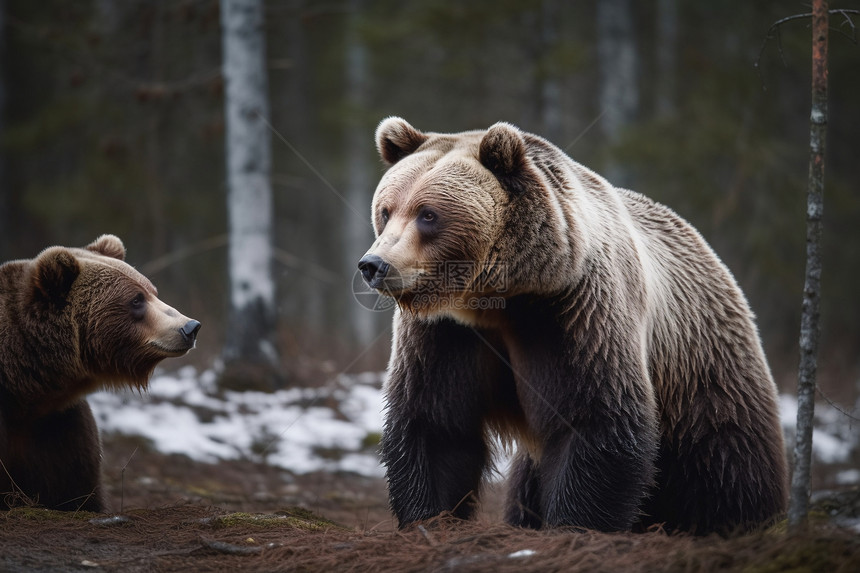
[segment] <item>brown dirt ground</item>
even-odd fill
[[[473,523],[441,518],[398,532],[387,507],[383,480],[340,474],[294,475],[278,469],[248,461],[202,464],[180,456],[164,456],[126,439],[112,438],[105,441],[105,481],[112,513],[103,515],[55,512],[26,507],[0,513],[0,571],[235,571],[483,571],[497,573],[509,571],[712,571],[719,570],[860,572],[860,535],[832,526],[823,519],[803,536],[788,536],[777,528],[731,539],[668,536],[660,532],[641,534],[606,534],[570,530],[532,531],[514,529],[499,522],[500,486],[486,491],[486,508]]]

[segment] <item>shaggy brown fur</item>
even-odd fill
[[[127,386],[143,389],[156,365],[164,358],[183,355],[193,347],[199,325],[160,301],[153,284],[124,261],[125,247],[116,236],[104,235],[84,249],[50,247],[34,259],[8,262],[0,266],[0,463],[0,509],[20,501],[35,502],[52,508],[102,510],[98,429],[84,396],[98,388]]]
[[[786,497],[786,465],[775,390],[748,304],[732,276],[699,234],[674,212],[638,194],[615,188],[544,140],[501,122],[488,130],[451,134],[421,133],[400,118],[388,118],[377,129],[377,147],[389,168],[375,192],[372,208],[377,240],[358,265],[370,285],[399,300],[387,391],[388,404],[382,447],[392,507],[402,526],[449,510],[461,517],[470,516],[489,457],[488,435],[494,432],[517,446],[506,518],[510,523],[530,527],[570,525],[621,531],[654,523],[699,534],[755,526],[782,512]]]

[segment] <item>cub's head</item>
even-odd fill
[[[543,140],[506,123],[498,123],[487,130],[452,134],[422,133],[400,118],[387,118],[376,130],[376,145],[384,163],[389,167],[377,187],[372,203],[372,219],[377,239],[357,265],[369,286],[396,298],[402,309],[424,314],[480,308],[488,303],[533,288],[541,279],[528,274],[543,271],[534,264],[546,264],[547,239],[556,242],[554,234],[565,224],[551,222],[558,210],[553,208],[545,177],[533,162],[534,153],[548,152],[562,156],[561,152]],[[545,231],[548,224],[557,226]]]
[[[181,356],[194,347],[200,323],[183,315],[160,300],[152,283],[124,261],[125,249],[120,239],[112,235],[104,235],[84,248],[50,247],[29,263],[30,286],[24,301],[24,328],[39,340],[48,376],[79,382],[84,386],[68,390],[80,395],[102,386],[130,385],[144,388],[155,366],[164,358]]]

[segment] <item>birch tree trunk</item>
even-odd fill
[[[280,386],[279,361],[274,341],[276,321],[275,290],[272,265],[272,238],[273,216],[270,174],[271,166],[270,134],[265,119],[269,117],[267,76],[265,52],[264,8],[262,0],[221,0],[221,13],[226,126],[226,149],[228,192],[230,309],[223,356],[225,368],[221,383],[238,388],[272,388]]]
[[[623,128],[634,119],[639,103],[639,93],[636,75],[638,64],[635,44],[631,0],[601,0],[597,5],[597,18],[599,81],[599,94],[602,117],[601,124],[603,133],[610,145],[617,142]],[[615,185],[623,186],[627,184],[627,174],[620,164],[610,160],[605,170],[608,179]]]
[[[798,402],[796,440],[794,449],[795,465],[792,479],[788,517],[789,527],[795,531],[805,526],[807,520],[809,499],[812,449],[812,438],[819,335],[821,261],[820,242],[822,230],[825,144],[827,115],[828,5],[827,0],[814,0],[812,18],[812,100],[810,122],[810,158],[808,182],[806,264],[800,335],[800,361],[798,377]]]

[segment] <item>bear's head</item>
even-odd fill
[[[17,393],[34,397],[48,392],[56,402],[72,401],[100,387],[130,386],[144,389],[155,366],[164,358],[181,356],[194,347],[200,323],[184,316],[160,300],[156,289],[148,279],[124,261],[125,249],[120,239],[112,235],[103,235],[85,248],[49,247],[33,259],[8,264],[9,272],[16,268],[17,302],[4,300],[2,304],[15,306],[5,314],[14,312],[16,341],[9,341],[9,332],[4,333],[3,346],[20,344],[18,369],[28,373],[29,382],[22,381]],[[4,362],[10,360],[7,348],[3,348]]]
[[[526,292],[551,292],[569,283],[583,242],[578,241],[571,204],[567,197],[571,170],[576,166],[566,155],[546,141],[506,123],[498,123],[486,130],[452,134],[422,133],[402,119],[394,117],[383,120],[376,132],[376,145],[383,161],[389,168],[378,185],[372,203],[372,219],[377,239],[358,264],[367,285],[396,298],[401,308],[426,316],[442,312],[463,319],[462,310],[489,308],[497,301]]]

